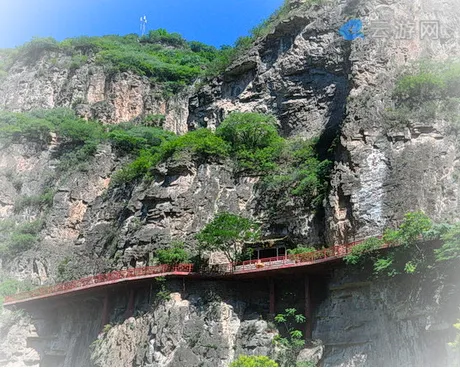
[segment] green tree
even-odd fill
[[[231,366],[229,367],[278,367],[279,365],[273,360],[266,356],[253,356],[241,355],[229,365]]]
[[[156,253],[156,257],[157,257],[160,264],[175,265],[189,261],[189,254],[184,248],[184,243],[180,241],[173,241],[170,248],[158,250]]]
[[[253,150],[267,147],[280,139],[276,127],[276,119],[271,115],[267,115],[256,113],[251,113],[233,112],[227,117],[217,129],[216,134],[231,144],[233,151],[237,152],[241,150]]]
[[[23,291],[28,291],[33,288],[32,284],[26,281],[21,281],[13,279],[7,279],[4,275],[0,275],[0,312],[2,311],[4,298],[7,296],[10,296]]]
[[[191,157],[198,160],[211,160],[222,159],[228,156],[228,147],[227,143],[208,129],[204,128],[201,128],[166,142],[161,146],[160,150],[161,160],[164,161],[169,158],[176,160],[188,159]]]
[[[277,314],[275,317],[275,322],[281,325],[283,325],[288,335],[287,337],[282,337],[278,335],[275,339],[274,342],[284,346],[285,350],[285,355],[283,359],[288,366],[294,366],[296,362],[296,358],[299,352],[305,344],[302,332],[295,327],[301,324],[305,323],[307,319],[304,315],[298,314],[296,308],[286,308],[285,313]]]
[[[395,245],[410,246],[420,241],[423,235],[426,231],[430,230],[432,226],[432,222],[428,216],[420,210],[415,212],[410,212],[405,215],[403,221],[398,230],[394,233],[389,232],[384,234],[384,241],[388,243],[394,243]]]
[[[435,250],[435,257],[438,262],[443,261],[460,260],[460,223],[457,223],[450,228],[447,232],[441,235],[441,240],[444,242],[441,248]]]
[[[351,252],[344,257],[344,261],[348,264],[355,265],[359,263],[363,260],[365,255],[369,254],[369,253],[379,249],[383,246],[384,242],[378,238],[368,238],[363,243],[356,245],[352,248]]]
[[[259,227],[254,221],[231,213],[224,212],[219,214],[199,232],[196,236],[200,246],[200,250],[205,251],[222,251],[228,258],[232,262],[239,260],[242,255],[242,248],[243,242],[257,239],[259,235]]]
[[[276,120],[273,116],[256,113],[248,113],[234,112],[225,119],[216,131],[216,135],[230,144],[232,154],[236,158],[240,171],[247,171],[255,173],[261,173],[272,170],[276,167],[274,163],[275,162],[284,141],[279,135],[276,126]]]
[[[369,238],[361,244],[355,246],[350,253],[344,257],[345,263],[355,265],[359,264],[366,259],[372,259],[374,266],[374,271],[376,275],[386,274],[389,276],[394,276],[403,272],[412,274],[419,270],[421,265],[426,265],[427,261],[425,252],[423,248],[419,247],[419,243],[423,242],[425,238],[431,239],[436,236],[442,229],[433,229],[433,224],[429,217],[420,211],[407,213],[398,229],[386,229],[382,239],[376,238]],[[382,257],[382,252],[376,252],[385,244],[394,247],[386,251]]]

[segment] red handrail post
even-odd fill
[[[102,327],[109,323],[109,296],[108,291],[106,291],[104,297],[102,313],[102,320],[101,318],[102,323]]]
[[[129,318],[129,317],[133,316],[134,308],[134,289],[130,289],[129,292],[129,296],[127,308],[125,314],[125,319]]]
[[[274,316],[275,314],[275,288],[274,279],[272,278],[269,279],[270,296],[269,311],[270,315]]]
[[[306,319],[305,334],[305,338],[309,340],[312,336],[312,325],[311,321],[312,313],[311,297],[310,292],[310,280],[308,276],[309,275],[305,275],[304,281],[305,299],[305,315]]]

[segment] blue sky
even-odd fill
[[[84,35],[92,36],[94,35],[139,33],[139,17],[146,14],[148,20],[147,29],[165,28],[171,32],[180,32],[187,40],[196,40],[216,46],[231,44],[241,35],[246,35],[249,30],[267,17],[282,4],[283,0],[0,0],[0,48],[12,47],[22,44],[35,36],[44,37],[51,36],[59,40],[69,37]]]

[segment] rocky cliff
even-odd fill
[[[57,52],[45,52],[33,63],[17,60],[0,82],[0,107],[12,111],[27,111],[38,108],[70,107],[83,117],[114,124],[150,115],[165,115],[163,128],[180,134],[199,127],[216,128],[233,110],[275,114],[283,137],[319,138],[319,156],[332,156],[334,165],[328,182],[328,191],[319,211],[294,200],[272,213],[257,185],[259,178],[236,176],[228,162],[169,162],[157,168],[152,181],[139,181],[121,186],[110,186],[111,177],[125,162],[110,144],[100,144],[84,172],[74,170],[61,177],[55,173],[59,160],[56,153],[63,144],[55,137],[44,145],[25,140],[3,147],[0,159],[0,218],[18,221],[44,220],[37,245],[2,264],[2,271],[22,280],[31,280],[37,285],[55,282],[61,265],[81,276],[103,271],[149,264],[153,253],[176,239],[184,240],[189,248],[194,249],[194,235],[221,210],[254,217],[264,223],[265,236],[289,236],[303,244],[336,244],[381,234],[384,228],[398,224],[407,211],[422,210],[435,220],[459,221],[459,148],[457,135],[451,134],[453,121],[439,115],[426,119],[415,114],[395,122],[388,113],[398,105],[393,93],[400,76],[424,58],[440,63],[459,56],[459,5],[453,0],[439,4],[426,0],[409,1],[352,0],[346,1],[291,1],[290,11],[220,75],[172,97],[161,96],[160,87],[146,77],[130,72],[108,73],[90,57],[76,68],[69,68],[70,57]],[[276,355],[271,340],[276,331],[259,317],[268,297],[263,285],[259,302],[246,302],[245,285],[195,285],[185,292],[172,282],[172,300],[154,304],[147,292],[136,303],[137,315],[124,320],[122,311],[113,311],[113,327],[98,337],[101,322],[90,312],[94,305],[61,309],[59,316],[32,316],[32,320],[22,319],[4,334],[2,364],[90,365],[91,341],[94,365],[227,365],[238,353]],[[456,270],[426,280],[417,275],[395,281],[370,279],[347,268],[335,271],[326,281],[328,293],[316,301],[313,336],[326,344],[322,365],[450,365],[456,362],[447,347],[459,302]],[[362,18],[366,38],[348,42],[338,35],[338,29],[350,18]],[[14,208],[19,199],[41,195],[51,187],[52,203],[45,213],[41,207]],[[438,35],[422,35],[423,21],[434,21],[440,27]],[[218,299],[203,301],[205,288],[217,289]],[[378,24],[386,26],[387,37],[379,37]],[[406,302],[405,290],[414,290]],[[125,300],[113,303],[124,309]],[[13,355],[13,346],[23,346]]]

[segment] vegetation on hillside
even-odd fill
[[[38,235],[43,226],[43,221],[39,219],[34,221],[20,223],[19,224],[12,220],[4,220],[0,221],[0,259],[5,260],[9,259],[29,249],[39,242]]]
[[[147,35],[140,37],[136,34],[129,34],[124,36],[114,35],[109,35],[98,37],[89,37],[85,36],[66,39],[60,42],[50,37],[44,38],[35,38],[14,50],[1,50],[0,57],[0,77],[5,74],[11,65],[18,59],[32,64],[46,52],[63,54],[70,57],[70,63],[62,66],[72,70],[81,67],[91,59],[97,64],[103,66],[108,73],[130,71],[149,78],[153,83],[161,83],[166,94],[178,92],[184,85],[189,85],[200,76],[213,76],[223,71],[239,53],[247,49],[253,38],[248,37],[236,40],[235,47],[223,46],[219,49],[197,41],[186,41],[180,34],[167,32],[164,28],[150,31]],[[51,58],[52,62],[57,63],[57,58]]]
[[[103,67],[110,73],[125,71],[131,71],[137,74],[149,77],[154,83],[161,83],[165,94],[175,93],[201,76],[212,77],[221,73],[236,59],[250,48],[258,38],[264,37],[274,29],[275,25],[286,18],[289,13],[290,8],[288,0],[284,0],[283,4],[269,17],[251,30],[248,36],[243,36],[237,39],[233,46],[223,45],[219,49],[197,41],[187,41],[179,33],[170,33],[164,29],[151,30],[146,35],[141,37],[136,34],[129,34],[124,36],[112,35],[97,37],[84,36],[66,39],[60,42],[50,37],[35,38],[16,49],[0,50],[0,79],[6,75],[7,71],[16,60],[32,63],[42,56],[45,52],[66,54],[72,59],[66,67],[72,70],[76,69],[87,63],[90,58]],[[309,0],[305,2],[304,7],[323,2],[325,0]],[[56,65],[58,59],[54,56],[49,60]]]
[[[96,153],[98,145],[106,138],[103,126],[99,123],[78,118],[72,110],[63,108],[49,110],[36,110],[25,113],[16,113],[0,111],[0,145],[4,146],[14,143],[19,143],[24,139],[30,142],[34,142],[43,147],[50,143],[52,138],[51,133],[56,133],[61,144],[58,154],[59,161],[57,170],[60,174],[72,170],[88,170],[89,159]],[[41,198],[35,198],[32,202],[37,202]],[[42,198],[44,201],[48,198]]]
[[[325,193],[330,165],[328,160],[319,160],[316,150],[316,140],[284,139],[278,133],[274,116],[255,113],[231,113],[214,133],[204,128],[179,136],[156,127],[128,124],[122,124],[114,126],[104,126],[97,122],[80,119],[69,109],[60,108],[51,110],[39,110],[23,113],[0,112],[0,144],[5,145],[19,142],[23,139],[45,146],[51,142],[51,132],[56,133],[60,143],[58,171],[86,170],[100,143],[108,141],[120,156],[126,156],[132,161],[112,176],[112,186],[131,182],[144,177],[149,177],[151,170],[159,164],[168,160],[181,161],[212,162],[232,160],[237,176],[262,176],[261,190],[272,195],[294,196],[301,197],[315,206],[320,204]],[[29,204],[47,203],[49,197],[27,198]],[[22,206],[26,204],[25,198]]]
[[[315,206],[320,204],[327,188],[327,178],[332,164],[327,160],[319,160],[316,150],[316,140],[284,139],[278,133],[274,116],[254,113],[240,113],[236,112],[229,115],[214,133],[207,129],[199,129],[178,137],[170,136],[160,146],[154,147],[150,146],[138,151],[138,157],[114,176],[114,184],[120,184],[148,174],[149,169],[166,160],[187,161],[192,159],[198,162],[211,161],[221,161],[225,159],[231,159],[234,164],[236,174],[242,176],[262,176],[261,190],[272,195],[280,194],[289,197],[294,196],[301,197]]]
[[[454,61],[439,63],[424,61],[416,65],[416,72],[402,75],[397,82],[394,95],[401,104],[404,104],[411,108],[418,107],[428,102],[436,100],[446,100],[450,98],[460,98],[460,62]]]
[[[241,355],[228,366],[233,367],[278,367],[279,365],[273,360],[266,356],[253,356]]]
[[[351,253],[344,257],[345,263],[353,265],[362,265],[367,260],[372,260],[375,274],[393,276],[404,273],[410,274],[417,273],[440,264],[440,262],[451,262],[460,260],[460,224],[435,224],[422,211],[406,213],[404,220],[398,228],[385,230],[382,238],[370,238],[353,248]],[[437,241],[442,244],[435,249],[431,256],[424,247],[424,243],[430,241]],[[389,245],[389,249],[385,251],[380,250],[384,244]]]
[[[4,307],[3,306],[4,298],[7,296],[12,295],[19,292],[31,290],[32,289],[32,285],[26,282],[23,282],[15,279],[7,278],[4,274],[0,274],[0,315]]]
[[[452,134],[460,134],[460,62],[456,60],[452,60],[444,62],[436,62],[423,60],[412,66],[412,71],[402,74],[397,81],[393,96],[397,106],[393,109],[387,109],[386,114],[388,120],[391,124],[396,125],[406,124],[411,121],[432,122],[435,120],[445,120],[449,123],[447,133]]]
[[[111,35],[99,37],[83,37],[72,38],[59,42],[51,38],[36,38],[18,48],[14,58],[24,60],[32,63],[45,52],[58,52],[71,57],[71,63],[67,67],[74,70],[87,62],[90,57],[94,59],[96,63],[103,66],[109,73],[131,71],[139,75],[146,76],[154,82],[161,83],[173,93],[178,91],[182,86],[190,84],[199,76],[203,74],[203,70],[218,56],[219,52],[216,48],[197,42],[188,42],[176,33],[168,33],[165,29],[151,30],[146,36],[140,37],[134,33],[125,36]]]

